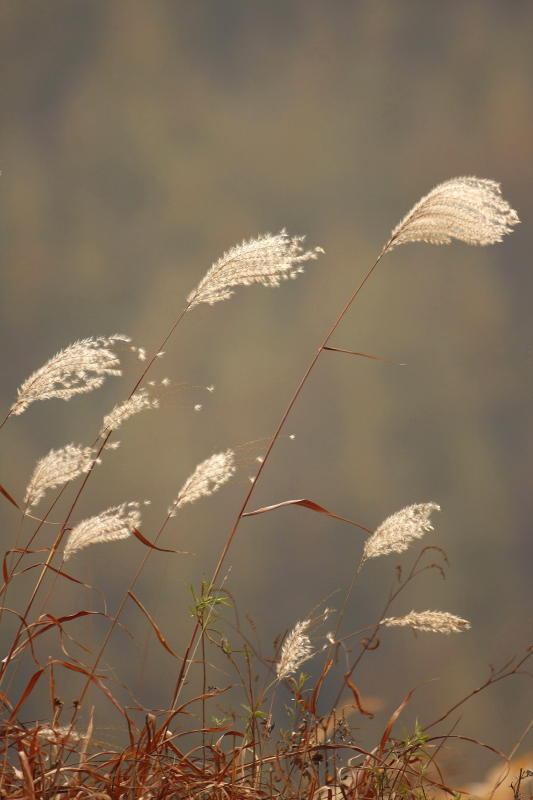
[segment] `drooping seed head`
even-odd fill
[[[97,515],[82,521],[70,532],[64,551],[64,560],[68,559],[81,550],[93,544],[120,540],[128,538],[131,534],[133,528],[139,528],[141,519],[140,502],[134,501],[109,508]]]
[[[56,450],[52,449],[49,453],[37,462],[26,490],[24,501],[29,508],[38,504],[48,489],[52,489],[71,481],[81,474],[89,471],[95,459],[95,454],[93,448],[80,445],[68,444],[62,448]]]
[[[308,619],[301,622],[296,623],[295,627],[286,636],[281,649],[280,658],[276,668],[276,672],[278,680],[283,680],[289,677],[306,661],[313,655],[313,651],[310,637],[306,633],[312,621]]]
[[[430,518],[431,512],[441,510],[436,503],[430,502],[421,504],[414,504],[404,508],[387,518],[366,541],[363,553],[363,560],[391,553],[400,553],[407,549],[413,540],[420,539],[425,533],[434,530]]]
[[[14,415],[22,414],[32,402],[53,398],[69,400],[75,395],[89,392],[101,386],[108,375],[121,376],[120,360],[111,348],[118,342],[130,341],[129,337],[119,334],[109,337],[92,337],[77,341],[58,353],[25,380],[18,390],[18,398],[9,411]]]
[[[106,431],[115,430],[124,422],[131,417],[144,410],[159,408],[160,403],[159,399],[155,397],[151,397],[146,389],[141,388],[133,395],[121,403],[117,404],[104,418],[102,427],[100,433],[101,437]]]
[[[208,271],[196,289],[189,294],[187,301],[191,308],[201,303],[213,304],[227,299],[233,295],[235,286],[258,283],[264,286],[277,287],[282,280],[294,278],[303,271],[303,263],[316,259],[323,250],[318,247],[311,250],[304,251],[302,244],[304,237],[290,237],[283,229],[279,234],[274,235],[268,234],[243,242],[227,251]]]
[[[192,503],[201,498],[213,494],[236,473],[235,454],[230,448],[227,451],[215,454],[199,464],[183,485],[177,497],[168,510],[169,516],[173,517],[179,508],[188,503]]]
[[[518,215],[501,196],[500,185],[494,181],[472,177],[457,177],[441,183],[434,188],[417,203],[393,230],[390,239],[383,249],[382,255],[401,244],[411,242],[425,242],[438,245],[449,244],[453,238],[472,245],[489,245],[500,241],[519,221]]]
[[[380,624],[387,627],[409,627],[418,631],[448,634],[452,633],[461,632],[470,628],[471,626],[470,622],[448,612],[436,611],[428,611],[418,612],[413,611],[402,617],[392,617],[384,619]]]

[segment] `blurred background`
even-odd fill
[[[524,222],[501,244],[489,247],[405,245],[386,257],[336,334],[334,344],[407,364],[403,366],[326,353],[300,399],[278,445],[252,500],[253,507],[304,496],[372,528],[407,503],[434,501],[443,507],[426,542],[445,548],[451,565],[445,581],[429,572],[398,600],[394,613],[441,608],[472,620],[472,631],[452,638],[390,630],[354,677],[362,693],[382,698],[382,709],[372,722],[353,718],[357,743],[370,747],[407,690],[420,687],[398,725],[398,734],[437,716],[532,641],[532,381],[531,316],[533,6],[529,3],[365,0],[238,2],[57,0],[53,3],[3,1],[0,10],[3,124],[0,134],[2,408],[8,409],[21,382],[60,348],[82,337],[124,332],[149,350],[156,349],[194,286],[222,252],[243,239],[284,227],[327,252],[298,279],[277,289],[243,288],[228,302],[190,312],[151,376],[186,384],[158,410],[132,419],[120,432],[121,448],[107,454],[75,511],[74,522],[125,500],[150,498],[141,529],[153,538],[167,507],[197,463],[216,451],[269,437],[324,332],[403,215],[437,182],[463,174],[496,179]],[[357,529],[296,507],[243,521],[229,559],[226,586],[233,594],[245,629],[271,657],[273,640],[323,601],[337,606],[358,562],[362,543]],[[174,648],[181,653],[191,628],[189,588],[211,572],[264,444],[260,442],[244,451],[238,478],[213,497],[183,510],[165,532],[164,546],[194,550],[193,558],[154,554],[136,590]],[[35,462],[53,447],[93,440],[103,415],[130,390],[141,365],[126,354],[124,378],[110,378],[100,391],[71,400],[37,403],[2,429],[1,483],[20,500]],[[122,701],[164,708],[176,677],[176,664],[146,632],[146,623],[132,607],[123,619],[134,636],[115,635],[103,668],[117,680],[114,689]],[[446,721],[449,728],[509,751],[533,715],[531,679],[524,676],[496,685]],[[70,573],[104,593],[111,614],[145,550],[137,540],[86,549],[69,564]],[[388,556],[365,566],[350,604],[346,630],[373,623],[393,582],[395,563],[411,564],[413,550],[400,558]],[[100,594],[50,581],[35,612],[103,608]],[[465,776],[479,774],[490,761],[485,752],[466,744],[451,758],[449,767]],[[120,720],[94,693],[100,736],[113,739]],[[0,507],[5,548],[12,546],[20,526],[16,510],[5,501]],[[94,617],[70,629],[95,649],[107,625]],[[27,719],[50,714],[44,683],[23,709]],[[68,709],[80,688],[75,677],[57,675],[58,691]],[[21,609],[36,573],[30,572],[12,589],[8,605]],[[36,667],[23,663],[8,688],[14,697]],[[53,636],[39,645],[40,659],[61,653]],[[225,686],[228,676],[213,670],[209,682]],[[2,635],[5,649],[14,623],[6,618]],[[46,530],[37,541],[44,547],[53,536]],[[325,708],[335,690],[324,689]]]

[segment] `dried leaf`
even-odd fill
[[[170,553],[179,554],[196,555],[189,551],[184,551],[165,548],[160,547],[151,542],[147,539],[141,533],[137,528],[133,528],[131,532],[141,543],[150,548],[156,550],[160,552],[165,552]]]
[[[368,533],[373,533],[372,530],[356,522],[342,516],[335,514],[324,507],[308,499],[297,499],[295,500],[289,500],[260,508],[250,512],[246,512],[241,515],[244,517],[252,516],[264,513],[284,507],[292,505],[297,505],[319,513],[325,514],[331,517],[348,523],[359,528]]]
[[[0,483],[0,493],[13,505],[19,510],[22,510],[19,505],[14,499]]]
[[[134,594],[132,591],[128,591],[128,595],[136,604],[143,613],[147,619],[155,633],[160,643],[168,653],[169,652],[173,657],[178,658],[177,654],[171,649],[157,625],[155,621],[143,604]]]

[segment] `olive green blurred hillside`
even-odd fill
[[[298,279],[277,289],[241,288],[230,301],[191,312],[152,375],[187,385],[160,408],[123,425],[120,450],[107,454],[76,511],[75,521],[126,500],[150,498],[141,529],[152,537],[168,504],[197,463],[215,451],[269,437],[320,338],[401,217],[436,183],[461,174],[496,179],[524,223],[493,248],[404,246],[385,259],[335,336],[337,346],[390,358],[392,365],[329,352],[322,360],[286,427],[296,439],[282,438],[255,494],[254,506],[304,496],[373,528],[403,505],[432,500],[443,507],[428,543],[444,546],[451,562],[447,580],[428,574],[399,603],[395,612],[441,608],[471,619],[472,631],[450,638],[390,631],[356,678],[362,692],[384,698],[384,712],[359,735],[366,746],[408,689],[426,682],[404,718],[435,716],[486,677],[489,668],[532,643],[532,350],[533,6],[526,2],[396,0],[255,0],[126,0],[2,0],[0,11],[2,110],[0,165],[2,408],[8,409],[21,382],[56,351],[79,338],[122,331],[150,350],[157,347],[191,290],[222,251],[245,238],[284,227],[327,252]],[[231,556],[227,583],[242,613],[253,617],[266,655],[273,640],[330,593],[348,584],[361,551],[357,529],[301,509],[290,508],[244,521]],[[137,591],[178,651],[190,629],[188,585],[210,572],[247,487],[256,450],[235,482],[214,497],[185,509],[165,535],[166,546],[194,550],[196,557],[153,556]],[[109,379],[102,390],[77,399],[36,404],[2,430],[1,484],[21,499],[35,461],[54,446],[93,440],[103,414],[129,390],[141,366],[131,357],[123,379]],[[145,705],[165,706],[176,666],[151,638],[144,662],[145,623],[132,608],[125,619],[136,640],[119,633],[107,654],[107,666]],[[532,682],[524,676],[477,699],[462,714],[459,729],[508,751],[532,716]],[[143,552],[141,544],[127,541],[86,550],[71,562],[71,573],[104,591],[112,611]],[[348,623],[355,629],[375,620],[394,575],[394,556],[367,565],[352,601]],[[99,595],[57,583],[46,610],[70,612],[102,604]],[[19,522],[13,507],[0,505],[6,549],[14,542]],[[106,627],[101,621],[82,622],[75,631],[94,648]],[[28,718],[49,713],[45,691],[26,708]],[[35,573],[27,574],[9,600],[19,609]],[[98,724],[112,728],[120,723],[104,704],[98,705]],[[462,755],[472,773],[486,758],[473,748]],[[69,677],[61,687],[66,705],[76,696],[76,681]],[[19,670],[13,693],[32,672],[30,665]],[[38,655],[56,654],[55,638]]]

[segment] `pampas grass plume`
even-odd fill
[[[381,624],[387,627],[397,626],[400,627],[410,627],[415,630],[425,632],[430,632],[447,634],[461,632],[471,627],[470,622],[447,612],[429,611],[418,612],[412,611],[408,614],[402,617],[392,617],[384,619]]]
[[[111,348],[118,342],[129,342],[130,338],[120,333],[109,337],[92,337],[77,341],[60,351],[40,368],[29,376],[18,389],[18,398],[9,411],[14,415],[22,414],[30,404],[38,400],[57,398],[67,401],[77,394],[87,393],[101,386],[108,375],[121,376],[120,362],[118,357]]]
[[[62,448],[56,450],[52,449],[49,453],[37,462],[26,490],[24,501],[29,508],[38,504],[48,489],[55,488],[72,480],[81,474],[88,472],[92,465],[95,457],[93,448],[80,445],[68,444]]]
[[[97,515],[82,521],[71,531],[64,550],[64,557],[65,561],[81,550],[93,544],[120,540],[130,537],[133,528],[139,528],[141,519],[140,502],[134,501],[109,508]]]
[[[277,677],[280,681],[285,679],[294,673],[300,665],[310,658],[313,653],[311,642],[307,632],[312,620],[307,620],[296,623],[295,627],[286,636],[282,646],[280,658],[276,670]]]
[[[434,530],[430,519],[431,513],[441,509],[436,503],[431,502],[420,504],[414,504],[404,508],[387,518],[367,540],[364,547],[363,560],[391,553],[400,553],[407,549],[413,540],[421,538],[425,533]]]
[[[199,464],[194,471],[185,482],[177,497],[168,509],[168,516],[173,517],[179,508],[186,504],[194,502],[202,497],[208,496],[214,493],[236,473],[235,454],[230,448],[223,452],[215,454]]]
[[[501,241],[504,235],[512,231],[512,227],[520,221],[517,214],[501,196],[500,185],[495,181],[473,177],[458,177],[446,181],[436,186],[416,204],[394,229],[388,242],[383,249],[382,255],[401,244],[411,242],[424,242],[440,245],[450,243],[452,239],[457,239],[471,245],[488,245]]]
[[[227,251],[208,271],[196,289],[186,298],[191,308],[201,303],[213,304],[227,299],[233,295],[235,286],[258,283],[264,286],[278,287],[281,281],[292,278],[303,272],[303,263],[316,259],[323,250],[318,247],[304,252],[301,242],[305,239],[301,236],[291,238],[284,229],[275,235],[268,234],[243,242]]]

